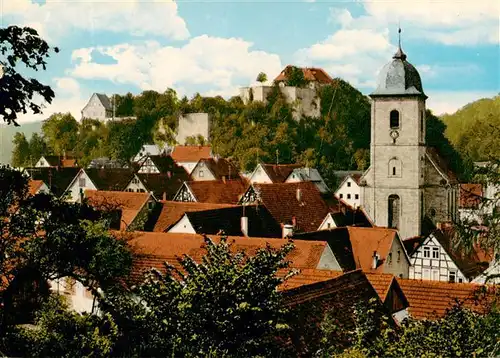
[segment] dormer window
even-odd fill
[[[398,111],[396,110],[392,110],[390,113],[390,128],[392,129],[396,129],[400,127],[400,115]]]

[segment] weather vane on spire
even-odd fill
[[[400,20],[398,23],[398,43],[400,49],[401,47],[401,31]]]

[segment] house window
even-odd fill
[[[459,283],[463,283],[463,279],[461,278],[459,278],[458,281]]]
[[[347,199],[351,199],[351,194],[347,194]]]
[[[402,175],[402,166],[401,162],[398,158],[394,157],[390,159],[388,164],[389,168],[389,176],[392,177],[401,177]]]
[[[331,223],[327,223],[327,228],[331,228]]]
[[[456,272],[454,271],[450,271],[449,274],[449,282],[452,283],[456,282]]]
[[[435,247],[432,250],[432,258],[434,259],[438,259],[439,257],[439,248]]]
[[[430,258],[430,247],[424,247],[424,258]]]
[[[84,178],[79,178],[79,187],[85,187],[86,185],[86,179]]]
[[[397,252],[397,262],[399,263],[401,260],[401,252],[399,249]]]
[[[400,199],[398,195],[393,194],[388,197],[388,227],[391,228],[397,228],[399,227],[400,205]]]
[[[204,177],[204,173],[201,169],[199,172],[199,177]]]
[[[359,199],[359,194],[355,194],[355,199]]]
[[[400,126],[400,115],[398,111],[396,110],[392,110],[390,113],[390,128],[392,129],[399,128]]]
[[[347,187],[351,187],[351,182],[347,182]]]
[[[390,265],[392,262],[392,253],[389,253],[388,256],[387,263]]]
[[[343,194],[341,194],[343,193],[339,194],[339,196],[342,200],[343,197]]]
[[[133,184],[138,184],[139,182],[140,181],[136,178],[132,179],[132,181]]]
[[[148,204],[148,209],[151,210],[154,208],[154,203],[153,201],[149,201]]]

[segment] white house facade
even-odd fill
[[[359,183],[360,175],[347,175],[339,186],[335,193],[335,197],[342,200],[349,205],[354,208],[358,208],[361,204],[362,201],[361,196],[361,189],[358,183]]]
[[[299,182],[310,181],[314,183],[320,192],[324,194],[330,192],[328,187],[321,176],[318,170],[314,168],[304,167],[300,168],[294,169],[287,179],[284,181],[287,183]]]
[[[131,180],[124,190],[124,191],[129,192],[146,192],[147,190],[146,186],[144,185],[138,176],[134,174],[133,178]]]
[[[167,146],[162,147],[158,145],[154,144],[146,144],[142,146],[142,147],[136,155],[132,158],[132,162],[136,163],[139,162],[147,156],[151,156],[151,155],[155,156],[158,155],[168,154],[172,151],[171,147]]]
[[[83,119],[87,118],[92,119],[97,119],[103,121],[105,121],[112,118],[113,114],[113,110],[110,99],[104,94],[94,93],[85,107],[81,110],[82,118]]]
[[[217,180],[217,179],[214,174],[211,170],[212,169],[208,168],[204,160],[200,160],[194,167],[190,173],[192,180],[197,181],[206,181]]]
[[[410,256],[411,265],[409,279],[429,280],[448,282],[468,282],[467,278],[460,270],[452,259],[433,234],[430,234],[424,241]]]
[[[98,190],[98,189],[87,174],[83,168],[77,175],[66,190],[63,196],[67,195],[67,201],[72,202],[80,202],[81,196],[87,189],[94,190]]]
[[[166,232],[173,233],[181,233],[196,234],[196,232],[191,223],[188,217],[185,213],[182,218]]]

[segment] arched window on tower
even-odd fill
[[[390,228],[394,228],[399,229],[400,207],[400,198],[397,194],[393,194],[388,197],[388,227]]]
[[[401,161],[396,157],[394,157],[389,160],[388,167],[388,176],[391,177],[402,177],[402,165]]]
[[[424,110],[421,110],[420,113],[420,141],[423,142],[425,141],[425,123]]]
[[[398,111],[396,110],[392,110],[390,113],[390,127],[391,129],[395,129],[400,127],[400,115]]]

